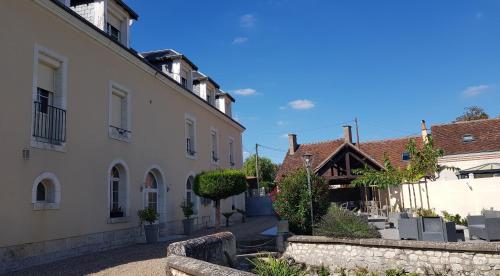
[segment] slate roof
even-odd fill
[[[432,135],[434,137],[435,145],[439,148],[443,149],[445,155],[449,155],[486,152],[500,151],[500,118],[493,119],[488,119],[453,123],[449,124],[436,125],[431,127]],[[463,141],[463,135],[471,135],[474,137],[474,141],[468,142]]]
[[[163,49],[165,50],[160,50],[140,53],[141,57],[142,56],[148,61],[154,64],[156,64],[160,62],[168,60],[181,59],[183,60],[191,66],[194,70],[198,70],[198,67],[184,55],[174,50],[170,49]]]

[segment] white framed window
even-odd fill
[[[229,161],[230,167],[234,167],[235,165],[234,147],[234,138],[230,137],[229,137]]]
[[[129,90],[124,87],[113,82],[110,82],[109,89],[109,126],[108,133],[110,138],[116,139],[121,141],[130,142],[131,136],[132,135],[131,128],[131,95]]]
[[[187,202],[191,202],[193,205],[193,215],[196,216],[198,215],[199,204],[199,200],[198,196],[194,193],[193,189],[194,183],[194,175],[193,177],[192,175],[188,177],[186,184],[186,200]]]
[[[39,45],[35,45],[34,60],[32,103],[31,147],[61,151],[65,151],[66,135],[67,74],[68,59],[65,57]]]
[[[158,181],[156,175],[151,171],[147,174],[146,178],[144,191],[145,197],[145,207],[150,208],[154,210],[158,213],[159,209],[158,205],[159,199]]]
[[[37,177],[33,183],[32,194],[32,200],[33,210],[44,210],[59,209],[59,206],[61,198],[61,187],[59,181],[56,176],[52,173],[46,172]]]
[[[113,223],[126,221],[126,217],[128,216],[128,168],[123,161],[114,161],[111,166],[108,172],[109,202],[109,218],[108,222]]]
[[[196,120],[193,116],[186,114],[185,117],[185,133],[186,157],[193,159],[196,158],[197,154],[196,149]]]
[[[219,160],[219,148],[218,130],[212,127],[211,127],[210,131],[211,151],[211,159],[212,163],[218,164]]]

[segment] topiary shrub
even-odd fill
[[[196,195],[213,200],[215,202],[216,214],[216,227],[220,227],[220,200],[243,193],[247,189],[246,176],[242,171],[236,170],[214,170],[216,171],[202,172],[196,176],[193,189]]]
[[[276,196],[273,204],[276,211],[280,217],[289,221],[289,227],[290,231],[296,234],[312,234],[310,212],[310,198],[307,181],[307,174],[304,168],[295,172],[285,177],[278,183]],[[311,178],[313,199],[313,207],[314,223],[318,222],[328,209],[329,204],[328,186],[323,178],[312,174]]]
[[[323,216],[314,231],[315,235],[319,235],[337,238],[381,238],[380,234],[375,227],[371,225],[360,217],[349,211],[340,208],[336,206],[331,206],[329,209],[327,214]]]

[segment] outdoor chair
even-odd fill
[[[398,223],[400,218],[401,219],[405,219],[410,218],[410,215],[408,213],[404,212],[394,212],[389,214],[389,222],[391,222],[395,228],[399,228]]]
[[[486,217],[482,215],[477,216],[467,216],[468,225],[469,231],[469,236],[471,240],[474,236],[489,242],[493,240],[500,240],[500,217]],[[492,215],[491,213],[487,215]]]
[[[415,240],[421,240],[421,234],[419,229],[420,227],[419,226],[420,222],[418,218],[400,218],[398,219],[399,233],[400,239]]]
[[[446,222],[440,217],[419,217],[420,225],[419,223],[421,234],[422,241],[445,242],[457,242],[456,230],[456,226],[454,222]]]

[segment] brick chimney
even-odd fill
[[[352,145],[352,135],[351,126],[349,125],[345,125],[343,126],[344,132],[344,141],[348,143],[351,143]]]
[[[297,135],[295,134],[288,134],[289,142],[289,154],[292,155],[296,152],[297,148]]]
[[[428,141],[428,134],[425,120],[421,120],[421,134],[423,143],[426,144]]]

